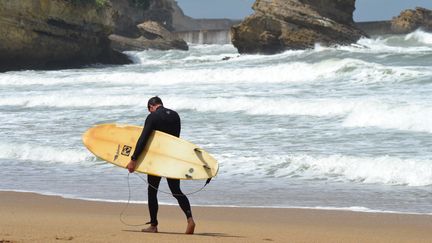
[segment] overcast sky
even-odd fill
[[[253,13],[251,7],[255,0],[176,0],[186,15],[196,18],[222,18],[241,19]],[[409,8],[412,9],[418,6],[424,7],[432,10],[432,0],[356,0],[356,10],[354,13],[354,21],[363,21],[386,20],[398,15],[401,11]]]

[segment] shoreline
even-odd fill
[[[297,206],[299,207],[291,206],[250,206],[228,205],[205,205],[191,204],[192,207],[217,208],[236,208],[259,209],[286,209],[311,210],[334,211],[365,213],[390,214],[411,215],[417,215],[432,216],[432,212],[429,213],[413,212],[393,211],[389,210],[378,210],[372,209],[365,207],[360,206],[344,207],[329,207],[325,206],[307,207]],[[4,192],[17,193],[23,193],[34,194],[42,196],[53,197],[58,197],[62,199],[71,200],[77,200],[91,202],[122,204],[138,205],[147,204],[147,201],[132,201],[128,202],[127,200],[98,199],[76,197],[74,196],[68,196],[60,194],[39,192],[35,191],[17,190],[4,190],[0,189],[0,193]],[[173,203],[174,204],[158,202],[160,206],[177,206],[177,204]]]
[[[432,216],[432,213],[410,212],[397,211],[385,210],[377,210],[359,206],[345,207],[333,207],[321,206],[313,207],[275,206],[249,206],[227,205],[205,205],[191,204],[192,207],[219,208],[238,208],[261,209],[288,209],[311,210],[335,211],[366,213],[390,214],[413,215],[419,215]],[[128,204],[127,200],[96,199],[88,198],[84,198],[72,196],[67,196],[60,194],[50,193],[46,193],[34,191],[18,190],[4,190],[0,189],[0,193],[4,192],[36,194],[36,195],[52,197],[59,197],[63,199],[79,200],[83,201],[94,202],[107,203],[124,204]],[[134,205],[146,204],[146,201],[130,201],[129,204]],[[174,203],[172,204],[159,202],[159,205],[166,206],[178,206]]]
[[[268,241],[281,242],[429,242],[432,237],[432,216],[428,215],[388,214],[329,210],[305,209],[245,208],[215,207],[205,207],[193,206],[192,208],[197,227],[194,235],[183,235],[187,223],[178,206],[169,206],[161,205],[159,211],[159,233],[155,234],[140,232],[141,227],[126,226],[120,222],[120,214],[126,204],[122,203],[97,202],[62,198],[58,196],[48,196],[32,193],[0,191],[0,242],[56,242],[63,241],[86,242],[200,242],[204,241],[215,242],[264,242]],[[127,223],[134,224],[145,223],[148,218],[147,207],[143,204],[130,204],[124,214],[123,218]]]

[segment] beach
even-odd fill
[[[262,208],[217,207],[193,207],[193,213],[197,225],[194,236],[182,234],[187,223],[178,206],[161,206],[159,210],[159,233],[140,233],[141,226],[127,226],[120,221],[120,215],[126,204],[118,203],[88,201],[20,192],[0,192],[0,242],[4,243],[15,242],[430,242],[432,238],[432,216],[428,215],[377,213],[353,212],[347,211],[303,209]],[[130,204],[123,215],[123,220],[129,224],[136,224],[145,223],[148,217],[146,204]]]
[[[333,1],[256,1],[252,9],[256,12],[241,23],[227,19],[191,18],[185,15],[175,0],[151,0],[117,1],[97,0],[19,1],[5,0],[0,2],[0,54],[0,222],[0,243],[37,242],[283,242],[351,243],[388,242],[432,243],[432,42],[430,10],[420,7],[407,11],[389,21],[353,22],[354,0],[327,5]],[[150,219],[147,204],[153,206],[154,196],[145,189],[158,186],[145,174],[181,179],[181,186],[163,179],[158,187],[159,217],[158,233],[141,232]],[[137,136],[151,130],[166,132],[190,143],[178,147],[155,136]],[[109,129],[89,132],[104,127],[135,127],[132,135]],[[123,166],[136,157],[140,167],[133,173]],[[194,223],[183,214],[189,215],[189,203],[196,223],[195,234],[188,234]],[[159,97],[163,101],[148,102],[150,97]],[[209,163],[207,151],[218,164]],[[184,34],[192,43],[185,43],[180,39]],[[188,201],[178,195],[187,195]]]

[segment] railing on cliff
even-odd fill
[[[178,37],[182,39],[188,43],[197,44],[230,44],[231,42],[231,38],[230,29],[213,29],[211,30],[200,30],[180,31],[176,31],[174,32]]]

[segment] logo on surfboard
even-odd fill
[[[121,155],[125,156],[129,156],[132,150],[132,147],[127,145],[124,145],[121,152]],[[117,147],[117,150],[114,156],[114,160],[112,161],[116,161],[118,159],[120,151],[120,143]]]
[[[132,147],[125,145],[124,144],[121,154],[125,156],[129,156],[132,149]]]

